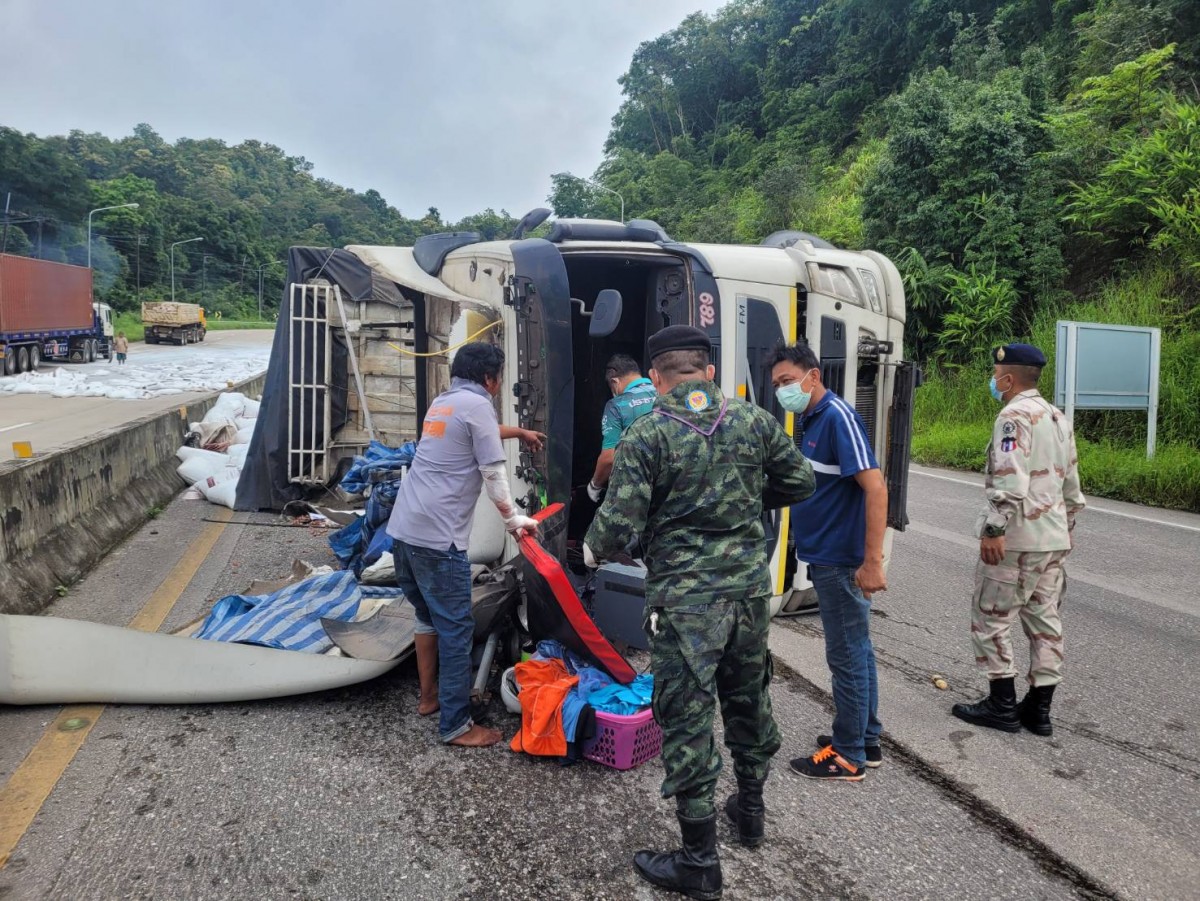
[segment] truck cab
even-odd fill
[[[615,353],[629,354],[647,370],[646,338],[670,324],[690,324],[705,330],[712,339],[717,382],[726,394],[764,407],[792,435],[794,418],[778,406],[764,358],[775,343],[805,338],[821,358],[824,382],[859,410],[889,486],[889,532],[884,551],[890,551],[892,530],[904,528],[912,395],[917,372],[901,353],[906,313],[902,284],[896,267],[879,253],[842,251],[815,237],[797,232],[778,233],[757,246],[688,244],[672,241],[655,222],[559,219],[544,238],[484,242],[472,234],[429,236],[410,248],[347,247],[377,273],[423,296],[426,322],[449,315],[466,312],[464,336],[481,330],[506,351],[505,390],[498,412],[501,422],[547,433],[546,449],[534,453],[514,442],[506,443],[515,496],[528,514],[559,502],[565,506],[565,528],[549,530],[549,551],[570,567],[579,562],[581,542],[596,511],[585,490],[601,447],[600,415],[610,396],[604,377],[605,363]],[[774,589],[773,612],[792,612],[812,603],[811,582],[791,546],[788,509],[764,516]],[[470,554],[477,563],[516,554],[493,508],[483,498],[478,508]],[[446,357],[416,360],[426,370],[416,418],[446,383]]]

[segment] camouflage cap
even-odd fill
[[[1004,365],[1014,365],[1044,367],[1047,362],[1045,356],[1041,350],[1031,345],[1022,343],[1011,343],[994,349],[992,353],[994,363]]]

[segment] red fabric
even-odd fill
[[[578,676],[569,675],[563,662],[557,659],[522,661],[515,666],[515,676],[520,689],[518,697],[522,708],[522,728],[509,744],[512,750],[538,756],[564,756],[568,750],[562,718],[562,703],[570,689],[578,683]]]
[[[560,562],[548,554],[536,538],[524,534],[519,543],[522,552],[548,584],[570,625],[602,667],[617,682],[629,685],[638,675],[629,664],[605,638],[585,611],[579,598],[562,568]],[[540,522],[562,509],[562,503],[556,503],[534,514],[533,518]]]

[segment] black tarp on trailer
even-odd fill
[[[341,249],[293,247],[288,252],[287,275],[257,422],[237,488],[235,509],[241,511],[280,510],[289,502],[301,499],[306,493],[304,486],[291,483],[288,476],[290,363],[289,342],[291,309],[290,286],[321,278],[339,287],[346,302],[371,299],[373,294],[373,278],[371,269],[353,254]],[[332,331],[331,374],[313,370],[324,366],[323,354],[310,355],[298,380],[309,383],[317,380],[330,386],[331,422],[335,433],[347,420],[347,349],[340,331]],[[318,421],[315,431],[318,443],[327,442],[322,422]],[[304,328],[314,328],[310,322]]]

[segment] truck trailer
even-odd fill
[[[204,309],[197,304],[168,301],[162,302],[146,302],[142,304],[142,318],[144,326],[144,339],[146,344],[154,344],[171,342],[180,345],[196,343],[204,340],[208,328]]]
[[[112,359],[112,310],[107,304],[92,302],[92,272],[90,268],[0,253],[0,356],[5,376],[38,369],[43,359],[89,363],[99,358]]]

